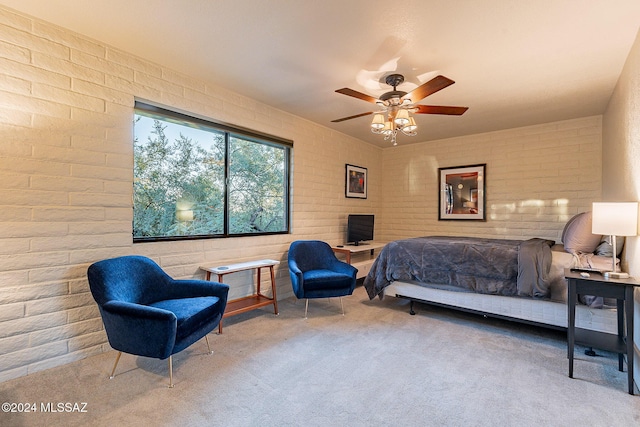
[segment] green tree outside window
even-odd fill
[[[134,125],[134,176],[133,193],[134,209],[133,232],[134,241],[259,234],[288,232],[288,147],[225,131],[168,118],[164,120],[156,115],[136,110]]]

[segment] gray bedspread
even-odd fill
[[[551,248],[553,241],[543,239],[517,240],[509,240],[478,238],[430,236],[395,241],[388,244],[381,250],[364,282],[364,286],[371,300],[376,296],[382,297],[384,288],[394,281],[415,281],[429,284],[451,286],[467,291],[489,294],[543,298],[549,297],[550,293],[548,278],[551,265]]]

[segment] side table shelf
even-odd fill
[[[634,394],[633,370],[634,348],[633,336],[634,326],[634,287],[640,287],[640,283],[632,278],[626,279],[605,279],[601,274],[593,273],[583,278],[578,272],[573,272],[569,269],[565,269],[565,277],[568,282],[568,324],[567,333],[569,368],[569,377],[573,379],[574,357],[574,348],[576,344],[618,353],[619,372],[624,370],[624,356],[627,356],[628,390],[629,394]],[[617,313],[618,335],[583,329],[575,327],[575,309],[578,295],[590,295],[617,299]]]
[[[216,274],[218,282],[222,283],[224,275],[249,270],[256,269],[256,292],[252,295],[228,301],[223,317],[224,318],[256,309],[264,306],[273,305],[274,309],[274,314],[278,316],[278,311],[276,295],[276,288],[274,267],[280,263],[279,261],[268,259],[257,260],[239,263],[228,264],[221,266],[200,266],[200,269],[206,271],[206,280],[211,280],[211,273]],[[261,289],[261,269],[268,267],[270,271],[271,287],[271,297],[262,294]],[[221,334],[223,322],[221,318],[218,330]]]

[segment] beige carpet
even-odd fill
[[[640,425],[640,397],[626,394],[626,373],[618,372],[616,355],[588,358],[579,350],[574,379],[568,378],[565,337],[563,333],[418,304],[416,317],[408,315],[408,303],[394,299],[368,301],[362,286],[350,297],[344,298],[346,316],[341,316],[339,300],[311,300],[309,319],[303,320],[304,302],[290,299],[279,302],[281,314],[276,317],[268,308],[227,319],[223,335],[209,335],[215,354],[207,355],[204,340],[174,357],[175,388],[168,390],[168,371],[166,361],[123,355],[115,379],[107,379],[115,357],[114,351],[60,367],[0,384],[1,402],[35,403],[39,412],[18,414],[0,413],[0,426],[75,425],[266,426],[393,426],[416,425],[439,426],[625,426]],[[75,403],[87,412],[41,412],[41,404]]]

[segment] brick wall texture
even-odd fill
[[[602,116],[596,116],[450,139],[394,147],[384,150],[382,157],[383,176],[381,189],[384,201],[380,207],[381,227],[377,230],[382,239],[386,240],[427,235],[457,235],[519,239],[539,237],[560,241],[563,227],[567,220],[577,213],[590,210],[592,202],[600,200],[601,192]],[[486,163],[486,222],[472,221],[438,221],[438,169]]]
[[[539,236],[558,239],[565,221],[600,197],[601,117],[593,117],[453,139],[381,149],[239,95],[207,81],[197,80],[66,30],[0,7],[0,382],[83,358],[109,349],[99,314],[87,287],[86,269],[95,260],[137,253],[152,258],[175,278],[205,277],[198,266],[269,257],[281,261],[277,274],[278,294],[281,299],[292,295],[286,264],[286,253],[291,240],[314,238],[337,244],[344,241],[347,213],[375,213],[377,240],[428,234],[459,234],[516,238]],[[132,243],[133,104],[137,99],[293,140],[292,189],[292,234],[286,235],[136,244]],[[487,223],[437,222],[437,167],[487,163]],[[366,167],[369,173],[367,200],[344,198],[345,163]],[[232,298],[249,293],[252,278],[247,274],[228,275]]]

